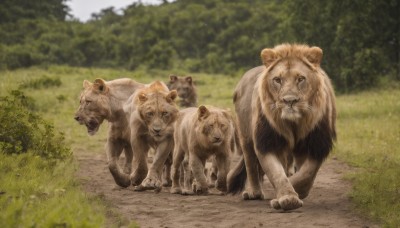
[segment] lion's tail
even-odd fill
[[[242,192],[245,186],[246,181],[247,177],[246,168],[243,156],[242,156],[240,160],[230,172],[228,173],[227,182],[228,193],[235,194]]]

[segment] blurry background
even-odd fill
[[[109,1],[47,0],[35,1],[13,0],[2,0],[0,4],[0,69],[13,69],[35,65],[64,64],[72,66],[97,67],[114,67],[134,70],[138,68],[165,69],[180,69],[192,72],[220,73],[233,75],[260,64],[259,52],[266,47],[271,47],[284,42],[296,42],[319,46],[324,50],[323,67],[331,77],[338,92],[346,92],[373,87],[382,81],[393,80],[400,80],[399,1],[395,0],[378,1],[366,0],[319,1],[315,0],[294,1],[286,0],[257,0],[235,1],[224,0],[130,1]]]

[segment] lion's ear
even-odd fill
[[[312,47],[306,52],[305,56],[309,62],[313,64],[314,66],[319,67],[322,60],[323,52],[321,48],[317,47],[313,46],[315,47]]]
[[[147,96],[144,92],[142,92],[138,94],[138,98],[141,103],[145,103],[143,102],[147,101],[148,97]]]
[[[84,80],[83,83],[83,88],[86,89],[88,88],[93,84],[88,81],[88,80]]]
[[[198,119],[200,120],[206,118],[209,114],[209,110],[203,105],[201,105],[198,109]]]
[[[178,80],[177,76],[173,75],[168,76],[170,77],[170,83],[173,83],[177,81]]]
[[[267,67],[269,67],[276,59],[277,61],[278,56],[273,49],[263,49],[261,52],[261,57],[263,64]]]
[[[191,85],[192,83],[192,77],[190,76],[188,76],[184,79]]]
[[[168,95],[166,97],[167,102],[171,103],[175,100],[177,96],[177,91],[175,90],[171,90],[173,91],[170,91]]]
[[[94,82],[94,87],[93,87],[94,89],[100,91],[98,92],[104,93],[108,91],[108,88],[103,79],[96,79]]]

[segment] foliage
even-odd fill
[[[0,108],[2,111],[0,114],[0,121],[2,125],[0,129],[0,150],[6,154],[18,154],[30,152],[31,153],[49,159],[64,159],[70,157],[72,151],[64,144],[64,137],[62,133],[56,133],[54,130],[54,126],[44,120],[32,110],[35,107],[32,99],[26,96],[20,90],[13,90],[9,96],[0,97]]]
[[[332,78],[338,92],[345,92],[369,88],[377,85],[377,78],[389,75],[394,79],[400,80],[400,43],[398,10],[399,2],[395,0],[382,1],[366,0],[345,0],[338,2],[328,2],[311,0],[299,1],[263,1],[259,0],[241,1],[179,0],[158,5],[144,5],[139,2],[129,5],[120,15],[111,7],[94,14],[89,22],[83,23],[73,19],[65,20],[68,10],[64,0],[52,1],[48,0],[35,4],[20,0],[20,5],[10,0],[0,2],[0,69],[14,69],[36,65],[61,64],[90,67],[121,67],[131,70],[141,68],[171,69],[178,68],[190,71],[214,73],[232,74],[261,64],[259,54],[263,48],[286,42],[306,43],[319,46],[324,50],[323,67]]]
[[[104,220],[105,208],[101,203],[99,199],[87,197],[79,188],[74,178],[75,167],[70,159],[60,162],[55,165],[50,161],[29,153],[17,155],[7,155],[0,152],[0,227],[100,227],[104,226]]]

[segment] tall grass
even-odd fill
[[[0,227],[98,227],[103,226],[105,221],[104,214],[106,209],[97,198],[88,197],[77,187],[77,183],[73,177],[75,166],[70,160],[59,163],[55,166],[42,158],[31,154],[7,155],[0,153],[0,206],[1,210],[0,217]]]
[[[400,207],[400,101],[400,89],[395,87],[388,89],[378,89],[373,91],[365,92],[353,95],[339,96],[337,100],[338,110],[338,143],[335,151],[340,158],[353,166],[358,167],[357,172],[348,176],[354,181],[354,188],[351,196],[359,209],[370,216],[382,222],[389,227],[400,227],[400,219],[399,215]]]

